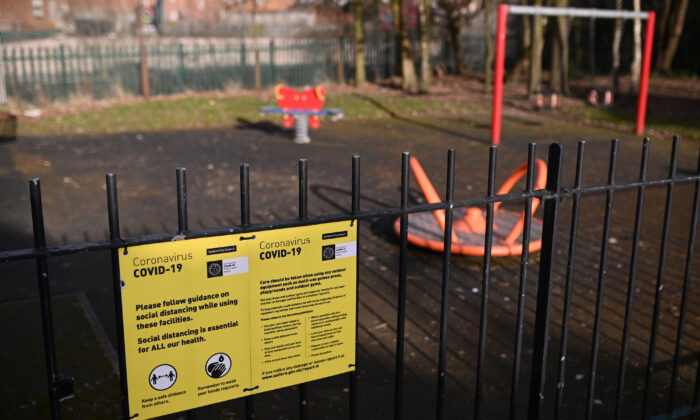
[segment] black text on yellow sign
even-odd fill
[[[145,245],[119,250],[122,282],[122,303],[130,417],[150,418],[305,382],[354,370],[355,361],[357,225],[348,221],[259,232]]]

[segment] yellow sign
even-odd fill
[[[122,304],[130,417],[151,418],[326,377],[354,370],[355,361],[356,295],[356,255],[357,225],[348,221],[302,227],[153,244],[119,249],[122,284]]]

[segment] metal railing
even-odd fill
[[[354,41],[343,38],[311,39],[257,39],[240,40],[191,38],[178,41],[160,40],[146,42],[144,67],[147,71],[151,94],[156,95],[223,90],[240,90],[271,87],[279,83],[295,86],[314,85],[322,83],[346,83],[354,78]],[[137,96],[143,94],[141,84],[142,58],[139,45],[136,41],[118,42],[60,42],[47,41],[33,46],[3,45],[0,71],[9,99],[18,103],[39,105],[76,98],[103,99],[124,96]],[[365,41],[365,62],[367,79],[372,82],[389,78],[395,75],[397,70],[393,58],[395,50],[393,38],[372,38]],[[465,67],[472,70],[483,68],[485,49],[483,37],[464,37]],[[448,72],[456,73],[455,55],[450,44],[445,42],[432,56],[433,63],[442,63]],[[415,54],[416,69],[420,71],[418,50]]]
[[[360,210],[360,156],[352,156],[351,207],[346,212],[308,218],[308,174],[306,159],[299,160],[299,219],[250,224],[249,164],[240,164],[241,225],[190,231],[187,220],[186,169],[176,169],[178,232],[121,238],[116,174],[106,174],[109,240],[47,247],[43,224],[40,184],[36,178],[29,181],[35,248],[0,252],[0,262],[35,259],[38,271],[45,354],[53,419],[60,416],[59,400],[69,392],[70,378],[58,373],[53,340],[47,258],[111,249],[123,413],[128,414],[117,248],[171,240],[176,237],[188,239],[297,226],[307,226],[324,222],[400,218],[395,369],[394,373],[394,418],[404,418],[404,360],[409,214],[444,210],[445,226],[440,300],[439,347],[435,379],[437,382],[436,419],[445,418],[446,394],[445,379],[449,372],[446,361],[454,211],[466,207],[485,207],[484,253],[481,266],[481,291],[480,319],[476,331],[468,331],[479,337],[474,387],[464,392],[473,394],[473,419],[484,418],[484,397],[489,391],[484,384],[495,203],[522,203],[524,215],[512,373],[509,397],[504,393],[498,398],[502,405],[508,404],[509,419],[522,418],[524,405],[517,399],[521,389],[528,389],[527,415],[530,420],[548,417],[561,418],[567,379],[565,372],[570,361],[568,342],[581,198],[605,194],[604,216],[596,286],[587,392],[580,397],[569,395],[585,406],[586,418],[594,418],[596,410],[594,404],[598,382],[601,324],[607,276],[613,204],[618,191],[637,192],[615,400],[616,417],[622,416],[645,192],[650,188],[666,187],[662,233],[641,406],[642,418],[648,418],[675,185],[694,184],[691,219],[687,225],[688,241],[666,409],[656,419],[700,412],[700,363],[691,389],[679,389],[681,351],[686,330],[690,283],[698,278],[692,276],[698,214],[700,208],[700,161],[692,175],[678,176],[679,137],[674,137],[667,178],[648,179],[649,139],[644,139],[638,180],[617,184],[618,140],[611,141],[607,183],[583,186],[585,142],[579,142],[573,185],[569,187],[562,186],[563,146],[552,143],[548,152],[546,188],[534,190],[535,144],[529,144],[525,190],[508,194],[495,194],[497,146],[489,148],[487,195],[457,201],[454,197],[455,150],[448,151],[445,201],[430,204],[409,205],[410,155],[404,152],[401,169],[401,207]],[[526,287],[529,262],[533,199],[543,203],[541,248],[539,263],[529,388],[524,388],[522,374],[529,369],[523,366]],[[555,267],[565,265],[561,329],[556,372],[547,364],[552,325],[552,290],[556,278]],[[565,230],[560,220],[563,199],[572,199],[567,258],[557,249],[557,240]],[[349,374],[349,418],[358,419],[359,390],[356,371]],[[308,387],[300,386],[299,412],[302,419],[308,418]],[[254,418],[254,397],[245,398],[246,419]],[[679,395],[692,402],[678,407]],[[358,264],[363,257],[358,244]]]

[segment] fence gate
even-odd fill
[[[549,146],[544,187],[536,184],[536,169],[546,169],[535,158],[535,147],[532,143],[523,169],[524,188],[495,190],[497,147],[490,147],[486,196],[455,200],[455,150],[447,152],[445,200],[440,199],[418,162],[407,153],[402,154],[400,207],[361,210],[360,156],[352,156],[350,184],[344,191],[351,197],[351,206],[340,213],[308,218],[308,161],[299,160],[299,218],[251,224],[249,164],[240,164],[240,225],[194,231],[188,224],[188,199],[185,168],[176,169],[178,232],[123,237],[120,229],[116,174],[106,174],[109,239],[59,246],[47,246],[39,178],[29,180],[34,237],[34,247],[0,252],[0,262],[35,260],[39,288],[45,362],[52,418],[60,418],[62,401],[85,383],[61,372],[61,354],[55,347],[48,261],[56,257],[110,251],[122,415],[130,417],[128,378],[129,368],[122,301],[133,277],[149,274],[146,264],[152,258],[175,258],[163,270],[176,270],[188,260],[187,247],[155,257],[136,253],[140,246],[238,235],[238,242],[209,248],[206,254],[231,253],[247,239],[267,237],[280,229],[293,228],[303,245],[304,234],[328,223],[344,227],[336,232],[323,232],[324,240],[331,239],[333,250],[323,250],[323,259],[357,255],[348,269],[349,320],[360,314],[351,327],[350,349],[357,350],[357,365],[345,365],[338,389],[317,388],[308,382],[294,387],[298,406],[284,406],[267,394],[245,396],[245,417],[251,419],[276,403],[278,412],[298,412],[301,419],[310,417],[309,402],[319,403],[314,413],[325,417],[374,418],[579,418],[675,418],[700,412],[700,377],[697,298],[698,276],[693,274],[700,193],[700,165],[688,174],[678,174],[679,139],[675,137],[666,178],[648,179],[649,139],[644,140],[638,179],[617,183],[618,141],[612,141],[606,183],[586,186],[583,178],[585,142],[579,142],[573,184],[563,184],[563,147],[556,143]],[[215,267],[207,267],[208,277],[249,269],[248,263],[222,256]],[[221,352],[207,362],[208,375],[222,375],[235,367],[229,355]],[[165,363],[149,373],[154,390],[176,381],[175,372]],[[428,202],[414,204],[410,187],[412,169]],[[478,236],[473,247],[467,246],[464,223]],[[148,307],[136,304],[144,322],[149,322]],[[410,243],[442,250],[441,256],[419,247],[408,247]],[[518,228],[504,230],[503,219],[509,217]],[[276,257],[260,244],[260,258]],[[647,197],[664,197],[660,208]],[[330,403],[347,392],[347,403]],[[288,252],[306,252],[292,243]],[[125,273],[125,261],[132,263],[133,272]],[[420,242],[433,229],[434,240]],[[387,252],[365,252],[369,245]],[[469,264],[455,264],[456,258],[467,259]],[[387,266],[397,267],[395,279]],[[232,327],[221,319],[222,328]]]

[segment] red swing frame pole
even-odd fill
[[[644,130],[647,105],[649,80],[654,33],[655,21],[655,12],[651,11],[648,14],[646,27],[644,48],[640,80],[639,95],[635,133],[639,135],[643,134]]]
[[[502,112],[502,105],[504,74],[505,52],[506,30],[506,24],[509,6],[505,4],[498,5],[497,22],[496,45],[494,79],[494,88],[492,112],[492,120],[491,145],[499,145],[500,141]]]
[[[620,11],[605,9],[553,7],[511,5],[500,4],[498,8],[494,80],[491,134],[491,145],[498,145],[500,141],[502,121],[502,111],[506,31],[507,14],[524,15],[563,16],[589,18],[625,19],[642,19],[647,20],[644,45],[643,59],[640,77],[639,93],[635,131],[636,135],[641,135],[644,129],[647,107],[649,78],[651,65],[655,22],[655,12]]]

